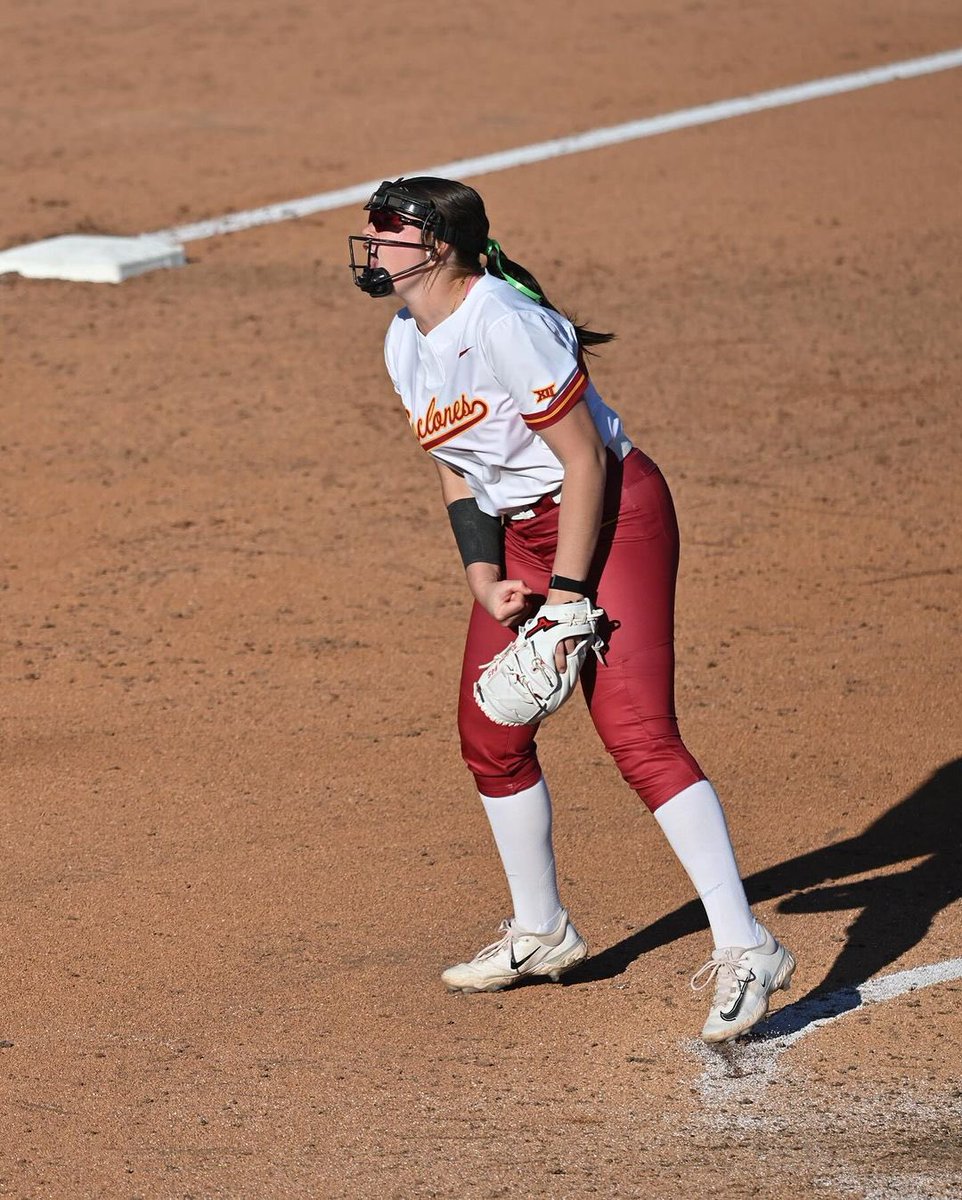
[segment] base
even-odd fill
[[[118,283],[137,275],[156,269],[180,266],[187,262],[183,247],[177,242],[163,235],[149,234],[135,237],[65,235],[13,248],[0,253],[0,274],[14,272],[28,278],[89,282],[105,282]]]

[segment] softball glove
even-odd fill
[[[593,607],[589,599],[555,605],[543,605],[534,616],[521,626],[514,641],[490,662],[482,665],[482,674],[473,687],[474,698],[487,717],[498,725],[513,726],[536,724],[559,709],[572,693],[589,650],[593,650],[600,662],[604,642],[597,632],[597,624],[604,615],[603,609]],[[559,672],[555,662],[555,647],[566,638],[579,638],[578,645],[568,654],[565,668]]]

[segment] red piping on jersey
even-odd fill
[[[578,365],[545,412],[530,416],[525,415],[523,419],[529,428],[538,429],[548,427],[562,418],[582,397],[587,388],[589,379],[580,357]]]

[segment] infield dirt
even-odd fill
[[[437,982],[440,968],[491,940],[508,901],[488,833],[458,752],[453,710],[468,597],[434,481],[382,370],[381,339],[393,308],[352,288],[345,244],[361,215],[346,210],[192,244],[190,266],[108,287],[2,278],[2,786],[5,839],[0,1194],[18,1197],[805,1196],[948,1199],[962,1193],[962,1027],[957,980],[853,1013],[799,1041],[749,1087],[736,1050],[708,1069],[692,1042],[705,1015],[687,983],[710,949],[703,917],[656,827],[618,777],[577,702],[546,725],[539,743],[554,793],[563,893],[594,954],[568,984],[453,998]],[[478,179],[498,237],[564,307],[620,336],[592,365],[595,382],[672,484],[683,538],[677,629],[682,730],[722,795],[755,909],[798,954],[794,1000],[962,954],[959,731],[962,250],[959,71],[955,71]],[[326,6],[0,4],[4,44],[0,248],[64,232],[138,233],[674,109],[962,45],[958,4],[839,3],[781,4],[596,4],[560,19],[556,6],[488,2],[415,12],[372,0],[362,14]]]

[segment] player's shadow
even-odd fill
[[[935,916],[962,894],[962,758],[942,766],[918,788],[856,836],[797,857],[747,877],[744,884],[751,904],[782,898],[777,910],[788,913],[856,910],[856,916],[845,926],[845,943],[823,979],[800,1001],[784,1007],[769,1023],[769,1036],[790,1033],[820,1016],[834,1015],[860,1005],[857,987],[883,970],[923,940]],[[597,981],[617,976],[644,953],[708,927],[701,903],[693,900],[589,959],[566,978],[572,982]],[[924,860],[899,871],[862,879],[853,878],[920,858]],[[803,943],[795,946],[800,962],[796,982],[810,970]]]

